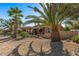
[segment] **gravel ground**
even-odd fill
[[[32,55],[36,56],[34,55],[39,55],[42,56],[40,55],[45,56],[53,56],[51,55],[56,56],[64,56],[75,55],[75,51],[78,45],[78,44],[71,42],[64,41],[60,42],[55,42],[50,45],[50,39],[38,38],[33,38],[35,37],[31,38],[26,38],[21,40],[15,41],[17,40],[13,41],[15,40],[11,40],[4,42],[0,43],[0,56],[8,56],[6,55],[13,56],[21,56]]]

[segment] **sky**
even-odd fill
[[[9,19],[8,12],[9,9],[14,7],[18,7],[21,11],[22,9],[22,13],[24,16],[22,19],[23,22],[28,21],[26,20],[29,20],[24,18],[28,15],[35,15],[39,16],[39,14],[35,12],[31,9],[26,6],[30,6],[34,7],[35,6],[39,8],[40,10],[41,8],[41,6],[37,3],[0,3],[0,18],[2,18],[8,20]],[[34,24],[30,24],[27,26],[32,26]]]

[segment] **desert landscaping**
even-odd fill
[[[8,4],[7,3],[3,4],[0,4],[0,12],[1,10],[0,17],[0,56],[79,56],[79,4],[77,3],[78,4],[58,3],[27,3],[29,4],[21,3],[12,3]],[[6,8],[3,8],[4,7]]]

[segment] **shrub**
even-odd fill
[[[73,36],[73,41],[79,43],[79,35],[78,35],[74,37]]]
[[[21,33],[20,31],[20,37],[21,35],[23,39],[24,38],[28,36],[28,33],[26,31],[22,31]]]
[[[1,28],[0,30],[0,34],[3,34],[3,30]]]
[[[69,27],[65,27],[64,30],[66,31],[70,31],[70,28]]]

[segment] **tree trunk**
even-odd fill
[[[14,29],[14,37],[16,40],[17,36],[17,25],[15,20],[15,22],[14,26],[15,24]]]
[[[51,38],[51,42],[54,42],[61,41],[60,32],[59,26],[57,24],[53,29],[52,27]]]
[[[16,39],[17,39],[17,35],[18,33],[17,28],[18,30],[18,24],[16,19],[18,18],[16,16],[15,18],[14,22],[13,26],[14,24],[13,31],[13,38]]]

